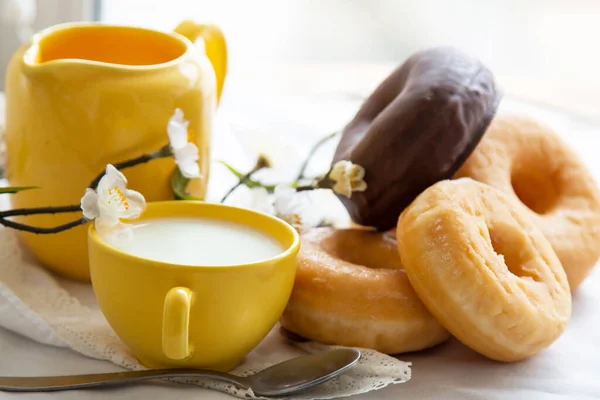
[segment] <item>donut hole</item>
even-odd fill
[[[548,171],[543,169],[544,163],[533,163],[531,159],[527,166],[519,166],[513,169],[511,178],[511,182],[514,192],[524,205],[533,211],[539,214],[546,214],[552,211],[557,204],[560,196],[559,186],[556,178]]]
[[[523,231],[509,225],[503,224],[494,224],[488,227],[491,244],[495,253],[503,258],[508,271],[519,278],[525,278],[540,282],[542,280],[538,273],[537,268],[532,268],[531,264],[535,257],[529,246],[526,245],[527,238]]]
[[[386,269],[403,269],[397,247],[397,243],[395,239],[395,235],[388,233],[382,233],[352,229],[341,229],[335,231],[328,237],[322,241],[321,245],[322,249],[335,258],[337,258],[349,263],[375,269],[383,268]]]

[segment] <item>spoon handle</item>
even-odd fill
[[[227,382],[241,388],[247,389],[249,388],[244,378],[214,371],[195,369],[158,369],[154,370],[132,371],[109,373],[63,376],[29,377],[0,377],[0,391],[25,392],[40,392],[110,386],[119,385],[137,381],[161,378],[187,377],[192,378],[211,378]]]

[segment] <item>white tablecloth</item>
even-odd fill
[[[572,318],[564,335],[548,349],[528,360],[519,363],[503,364],[490,361],[470,350],[455,340],[430,350],[400,356],[404,360],[413,362],[412,380],[405,384],[393,386],[361,397],[372,399],[426,399],[435,398],[458,399],[583,399],[600,398],[600,311],[600,270],[596,270],[574,297]],[[217,140],[216,152],[242,168],[252,163],[254,152],[261,149],[271,155],[277,167],[290,171],[304,155],[304,151],[319,137],[339,127],[352,115],[358,104],[355,100],[347,101],[335,97],[259,99],[251,93],[223,102],[221,119],[228,122],[216,136],[233,134],[242,146],[231,147],[231,142]],[[120,369],[109,363],[86,358],[71,351],[38,344],[0,329],[0,375],[40,375],[73,374],[116,371]],[[219,399],[232,398],[227,395],[183,385],[156,383],[146,383],[125,388],[30,394],[12,394],[0,392],[0,398],[32,398],[89,399],[110,397],[116,399]],[[507,102],[502,106],[536,113],[554,125],[576,149],[590,166],[600,181],[600,161],[597,156],[600,145],[600,127],[553,111],[540,110],[521,104]],[[69,291],[79,296],[85,305],[95,306],[87,285],[70,282],[63,282]],[[321,152],[320,164],[326,164],[331,147]],[[339,205],[331,203],[327,205],[335,215],[340,213]]]

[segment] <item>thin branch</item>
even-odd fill
[[[319,188],[313,185],[305,185],[303,186],[299,186],[295,188],[296,190],[296,192],[309,191],[310,191],[318,189]]]
[[[11,221],[4,218],[0,216],[0,224],[5,226],[11,228],[32,233],[37,234],[52,234],[62,232],[77,226],[85,224],[91,220],[81,216],[81,218],[62,225],[59,225],[55,227],[45,228],[36,227]]]
[[[247,173],[239,178],[238,182],[231,188],[229,190],[222,198],[220,202],[223,203],[231,194],[236,189],[247,181],[251,178],[253,174],[264,168],[270,168],[270,163],[264,156],[259,156],[259,157],[254,167]]]
[[[155,159],[168,157],[171,156],[171,150],[169,145],[165,145],[160,149],[156,151],[150,153],[144,154],[136,158],[119,163],[114,164],[114,167],[118,170],[124,169],[148,162]],[[92,181],[88,187],[92,189],[96,189],[99,182],[104,175],[106,171],[103,171]]]
[[[253,174],[259,170],[258,168],[257,170],[253,170],[249,172],[240,178],[238,182],[231,188],[228,191],[222,198],[220,202],[223,203],[233,192],[236,189],[243,184],[252,177]]]
[[[14,209],[0,212],[0,218],[5,218],[15,216],[27,215],[50,214],[65,213],[81,211],[80,205],[70,205],[68,206],[46,207],[32,208]]]
[[[297,186],[295,188],[297,192],[308,191],[320,189],[330,189],[334,186],[335,182],[329,177],[331,170],[329,170],[326,175],[312,181],[309,185]]]
[[[307,157],[301,166],[298,174],[296,178],[297,182],[304,178],[305,171],[308,166],[314,155],[321,146],[336,136],[339,133],[336,131],[322,138],[316,143],[312,147]]]

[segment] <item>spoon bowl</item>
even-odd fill
[[[276,396],[287,395],[308,389],[325,382],[339,375],[353,367],[360,359],[361,354],[358,350],[344,348],[291,359],[265,369],[247,378],[248,384],[255,393],[265,396]]]
[[[251,376],[241,377],[226,373],[207,370],[193,369],[164,369],[81,375],[36,377],[0,377],[0,391],[25,392],[42,392],[121,385],[138,381],[162,378],[192,377],[203,378],[211,378],[227,382],[243,389],[250,389],[258,396],[285,396],[304,391],[323,383],[343,373],[351,368],[359,361],[361,354],[359,350],[348,348],[338,348],[330,351],[294,358],[267,368]]]

